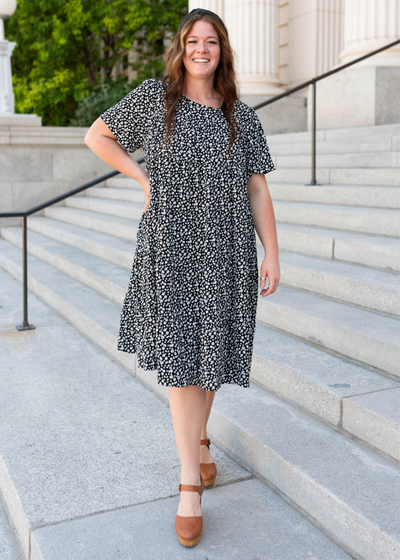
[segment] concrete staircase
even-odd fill
[[[226,384],[218,391],[209,424],[209,436],[227,455],[268,485],[351,557],[369,560],[394,560],[400,558],[400,219],[400,124],[346,129],[317,131],[317,180],[323,186],[304,186],[310,179],[310,133],[300,133],[268,136],[277,170],[266,176],[273,201],[278,229],[281,266],[281,283],[275,294],[259,300],[250,390]],[[120,310],[129,280],[139,220],[143,211],[144,195],[140,186],[132,179],[121,177],[65,201],[65,205],[46,208],[44,216],[28,218],[29,289],[167,403],[167,388],[156,384],[156,373],[138,369],[132,356],[116,351]],[[0,266],[16,278],[21,279],[21,227],[1,227]],[[34,325],[41,318],[30,315]],[[264,252],[259,244],[260,262]]]

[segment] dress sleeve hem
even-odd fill
[[[266,174],[272,171],[276,170],[276,166],[273,164],[271,168],[271,166],[253,169],[254,170],[247,170],[247,180],[249,180],[252,176],[254,174]]]

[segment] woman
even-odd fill
[[[199,542],[202,530],[201,498],[205,486],[211,486],[215,481],[217,470],[210,453],[207,424],[216,391],[224,382],[249,387],[249,382],[258,295],[258,262],[254,226],[265,249],[260,278],[261,297],[276,291],[280,277],[277,236],[273,206],[264,174],[275,169],[261,124],[254,110],[238,99],[232,52],[226,27],[218,15],[200,8],[191,11],[182,21],[171,47],[166,54],[166,73],[163,80],[147,79],[113,107],[104,112],[89,129],[84,141],[103,161],[140,183],[146,195],[146,204],[138,225],[137,242],[130,281],[122,309],[118,346],[118,350],[137,354],[138,366],[146,370],[157,370],[157,383],[168,386],[169,402],[177,447],[181,462],[180,502],[175,520],[175,530],[183,546],[194,546]],[[134,152],[141,146],[144,150],[147,172],[125,152]]]

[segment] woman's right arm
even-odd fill
[[[142,187],[148,201],[150,196],[149,175],[125,150],[117,141],[116,137],[104,122],[100,116],[91,126],[87,132],[84,139],[86,145],[101,159],[114,168],[127,176],[132,178],[138,181]]]

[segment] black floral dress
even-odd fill
[[[206,390],[216,391],[225,383],[249,387],[259,285],[256,240],[251,208],[247,192],[247,180],[255,173],[267,173],[275,169],[262,126],[254,110],[239,100],[235,104],[235,115],[242,130],[237,136],[229,154],[225,155],[230,136],[229,127],[222,110],[198,103],[182,95],[176,107],[176,131],[171,144],[163,149],[164,94],[160,80],[148,79],[100,116],[126,151],[133,152],[143,147],[146,169],[150,176],[150,204],[140,218],[130,280],[122,308],[117,350],[136,354],[138,366],[145,370],[157,370],[157,384],[174,387],[197,385]]]

